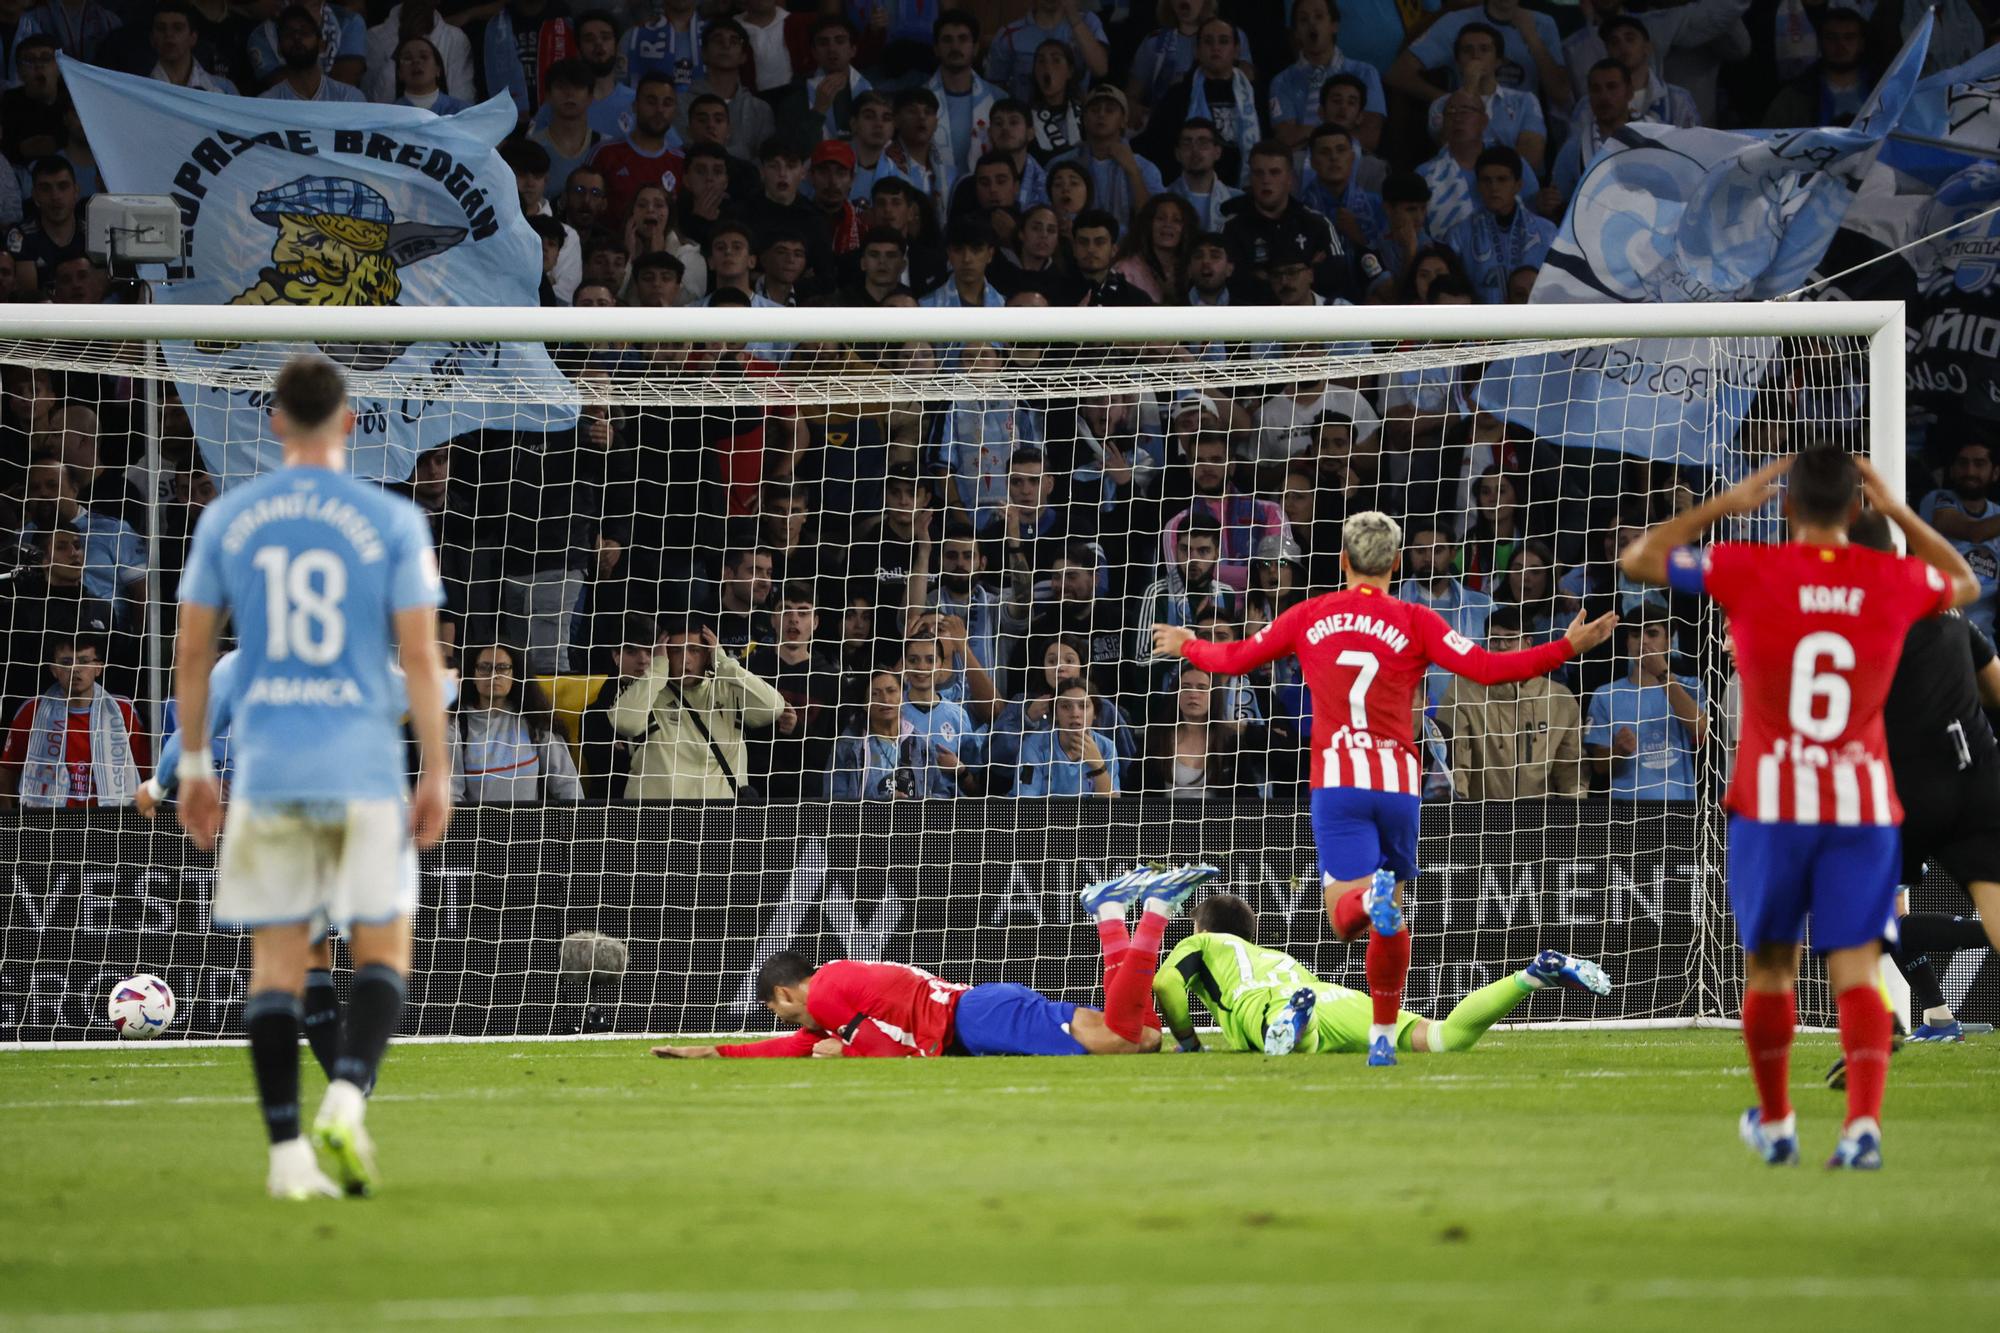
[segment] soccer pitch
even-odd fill
[[[934,1061],[653,1061],[640,1041],[403,1046],[392,1050],[371,1115],[386,1181],[376,1200],[281,1205],[262,1197],[264,1154],[243,1051],[159,1046],[0,1055],[0,1141],[8,1184],[0,1214],[0,1330],[386,1327],[1123,1329],[1307,1319],[1432,1329],[1771,1327],[1977,1327],[2000,1296],[1991,1260],[2000,1187],[2000,1040],[1903,1050],[1889,1086],[1886,1171],[1872,1175],[1764,1168],[1735,1140],[1734,1117],[1752,1096],[1733,1032],[1496,1033],[1473,1052],[1368,1070],[1359,1057],[1180,1056]],[[1803,1037],[1794,1067],[1804,1147],[1815,1164],[1832,1147],[1842,1103],[1817,1085],[1835,1039]],[[306,1055],[308,1114],[321,1081]]]

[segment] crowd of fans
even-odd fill
[[[449,593],[446,654],[462,674],[451,735],[467,801],[921,799],[966,795],[1243,797],[1293,793],[1304,780],[1310,701],[1287,663],[1232,680],[1150,659],[1154,621],[1234,639],[1337,580],[1340,521],[1379,508],[1405,523],[1402,596],[1431,605],[1466,636],[1500,649],[1552,638],[1576,610],[1619,609],[1627,625],[1610,649],[1547,680],[1492,688],[1437,677],[1422,703],[1427,796],[1695,798],[1719,707],[1699,683],[1727,676],[1704,613],[1624,584],[1616,550],[1709,481],[1668,465],[1555,445],[1472,409],[1473,366],[1358,379],[1290,381],[1247,389],[824,406],[586,407],[572,430],[471,432],[422,455],[407,489],[430,518]],[[1472,3],[1424,13],[1389,3],[1017,0],[940,10],[926,0],[836,0],[796,13],[767,0],[671,0],[635,12],[533,0],[381,5],[0,2],[8,90],[0,98],[0,290],[23,300],[104,301],[111,284],[82,251],[78,203],[99,187],[93,157],[57,74],[55,53],[197,88],[302,100],[399,102],[446,114],[487,95],[513,98],[521,127],[501,148],[542,249],[541,300],[584,307],[1492,303],[1524,301],[1583,166],[1605,137],[1632,120],[1724,126],[1843,123],[1922,9],[1908,0],[1855,9],[1804,0],[1701,0],[1677,5]],[[0,790],[29,804],[124,804],[152,740],[147,635],[168,630],[185,536],[216,487],[169,391],[155,492],[133,446],[142,423],[130,380],[6,366],[4,524],[24,552],[5,592],[7,738]],[[582,378],[753,381],[803,357],[857,379],[950,366],[1035,370],[1056,353],[1025,346],[852,345],[584,347],[562,358]],[[1948,440],[1937,462],[1949,535],[2000,554],[1992,454],[1983,442]],[[1762,453],[1800,445],[1814,429],[1782,373],[1768,379],[1743,438]],[[1978,9],[1947,4],[1932,64],[1956,64],[1987,40]],[[1243,352],[1194,346],[1189,362]]]

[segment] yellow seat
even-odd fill
[[[554,709],[555,721],[570,747],[579,772],[583,771],[581,751],[581,716],[608,678],[597,674],[538,676],[536,682],[548,696]]]

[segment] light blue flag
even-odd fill
[[[2000,148],[2000,44],[1984,50],[1966,62],[1921,80],[1896,130],[1900,134],[1943,140],[1956,140],[1987,149]]]
[[[195,91],[63,60],[63,78],[98,152],[98,165],[108,192],[173,196],[190,230],[193,279],[158,286],[155,299],[166,305],[537,305],[542,245],[520,212],[514,176],[495,149],[515,125],[515,106],[505,95],[445,118],[413,107],[249,99]],[[480,383],[510,385],[510,395],[562,402],[567,385],[540,345],[492,342],[324,345],[320,349],[379,392],[357,392],[350,466],[356,475],[382,480],[405,480],[422,450],[482,427],[546,430],[575,423],[573,406],[477,402]],[[173,343],[163,346],[209,470],[223,488],[277,465],[280,448],[267,432],[268,399],[256,380],[283,355],[314,348]]]
[[[1609,138],[1587,168],[1532,293],[1531,301],[1645,303],[1776,299],[1801,288],[1832,240],[1885,138],[1901,121],[1916,91],[1933,22],[1928,15],[1917,27],[1851,126],[1749,134],[1647,124],[1628,125]],[[1635,340],[1606,348],[1504,361],[1488,367],[1477,392],[1478,407],[1553,441],[1705,466],[1719,465],[1777,350],[1775,341]]]

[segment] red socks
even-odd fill
[[[1407,925],[1390,936],[1370,930],[1365,956],[1365,972],[1372,1000],[1373,1024],[1392,1027],[1396,1024],[1410,965],[1411,949],[1410,933]]]
[[[1103,954],[1108,965],[1131,944],[1123,917],[1101,917],[1095,922]]]
[[[1893,1020],[1879,991],[1869,986],[1855,986],[1837,995],[1839,1026],[1846,1063],[1847,1123],[1866,1117],[1879,1122],[1893,1035]]]
[[[1143,913],[1131,936],[1129,947],[1114,956],[1107,952],[1105,976],[1105,1023],[1114,1033],[1128,1041],[1138,1043],[1146,1026],[1159,1027],[1152,1003],[1152,984],[1158,967],[1158,957],[1168,919],[1156,912]],[[1106,922],[1099,921],[1100,939],[1107,939]]]
[[[1337,938],[1345,943],[1359,939],[1369,930],[1369,920],[1363,904],[1364,888],[1354,887],[1336,899],[1330,911],[1330,921]]]
[[[1788,1091],[1789,1059],[1796,1022],[1796,1004],[1794,991],[1775,993],[1746,990],[1742,1009],[1743,1037],[1753,1079],[1758,1091],[1762,1123],[1770,1125],[1793,1114]],[[1851,1106],[1854,1100],[1855,1075],[1850,1054],[1849,1095]],[[1841,997],[1842,1030],[1847,1031],[1847,995]],[[1887,1014],[1879,998],[1871,992],[1877,1010],[1886,1020]],[[1887,1043],[1886,1031],[1882,1045],[1882,1062],[1886,1065]],[[1875,1083],[1878,1106],[1881,1085],[1879,1072]]]

